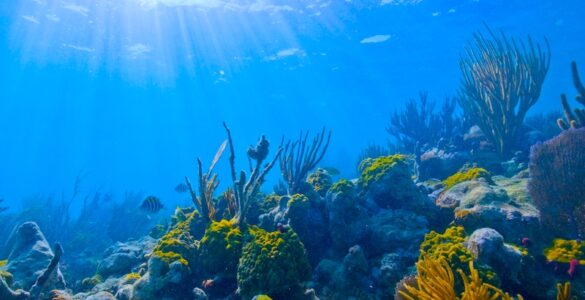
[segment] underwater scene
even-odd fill
[[[585,0],[21,0],[3,0],[0,9],[0,300],[385,300],[570,300],[585,299]]]

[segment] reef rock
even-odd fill
[[[419,176],[419,180],[425,180],[433,178],[440,179],[446,178],[461,168],[470,158],[468,154],[464,152],[446,152],[445,150],[441,150],[437,148],[430,149],[421,155],[420,162],[418,168]]]
[[[307,250],[309,257],[312,262],[317,262],[324,252],[319,249],[323,249],[327,242],[328,238],[328,221],[324,206],[320,202],[301,194],[296,194],[291,197],[287,204],[287,208],[285,212],[289,224],[298,235]]]
[[[116,296],[115,298],[111,293],[103,291],[101,292],[97,292],[99,293],[90,296],[85,299],[87,300],[116,300]]]
[[[369,256],[375,256],[387,253],[398,253],[411,254],[416,258],[419,246],[428,230],[427,227],[427,219],[423,216],[418,215],[412,212],[404,210],[381,210],[370,218],[367,226],[369,233],[369,242],[365,246],[368,252]]]
[[[8,264],[5,269],[14,276],[13,287],[28,290],[35,282],[49,264],[54,255],[49,244],[37,224],[33,222],[26,222],[19,226],[10,238],[8,245],[12,246],[8,260]],[[64,281],[61,272],[57,266],[56,271],[52,273],[52,277],[48,282],[49,287],[64,287]]]
[[[329,222],[329,232],[332,243],[338,251],[345,251],[350,247],[357,244],[367,236],[367,225],[368,215],[366,210],[363,206],[363,200],[357,197],[356,186],[350,181],[342,179],[333,185],[327,194],[326,199]]]
[[[518,241],[525,237],[532,237],[538,231],[539,221],[539,212],[532,204],[526,190],[527,179],[516,178],[510,179],[502,177],[494,176],[492,180],[496,183],[491,184],[482,178],[458,183],[448,190],[443,192],[436,200],[436,204],[440,207],[454,210],[455,224],[464,226],[468,230],[473,230],[485,227],[490,227],[495,229],[499,232],[508,240]]]
[[[473,232],[465,243],[467,248],[473,255],[475,260],[481,263],[486,264],[495,269],[499,276],[506,280],[518,283],[518,275],[522,267],[522,253],[515,248],[504,243],[504,238],[500,233],[493,229],[489,228],[482,228]]]
[[[382,208],[393,209],[405,209],[421,211],[428,207],[428,199],[415,184],[413,180],[412,168],[407,157],[403,155],[393,155],[371,159],[366,159],[360,164],[363,169],[359,179],[359,185],[367,199],[373,200],[376,204]]]
[[[137,241],[132,241],[125,243],[118,242],[114,245],[108,248],[104,253],[104,257],[100,262],[97,269],[97,273],[101,275],[104,278],[114,275],[121,276],[130,273],[133,267],[135,267],[146,261],[144,257],[146,254],[150,253],[156,244],[156,240],[147,236],[147,237]]]

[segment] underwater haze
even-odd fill
[[[585,1],[577,0],[118,0],[22,0],[0,2],[0,262],[0,299],[135,299],[478,299],[493,294],[505,299],[554,299],[558,292],[585,298],[585,219],[585,160],[585,94],[578,71],[585,75]],[[450,294],[422,291],[435,283],[429,270],[441,270],[455,277]],[[473,294],[465,285],[478,271],[477,284],[489,284],[485,295]],[[33,235],[46,248],[24,250]],[[272,256],[264,262],[266,248]],[[32,265],[29,257],[41,257]]]

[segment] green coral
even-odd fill
[[[319,168],[312,173],[308,176],[307,181],[319,195],[324,196],[332,185],[332,178],[330,174],[324,169]]]
[[[234,219],[228,220],[225,219],[218,222],[214,221],[210,224],[200,242],[200,254],[203,267],[212,274],[223,273],[228,274],[234,274],[237,269],[238,262],[242,249],[243,236]]]
[[[556,262],[567,263],[574,259],[577,259],[581,265],[585,265],[585,241],[581,242],[574,240],[555,239],[551,247],[545,249],[544,254],[548,261],[552,261]]]
[[[291,197],[291,198],[287,203],[287,207],[289,211],[302,210],[308,209],[310,206],[310,201],[308,197],[302,194],[296,194]]]
[[[153,250],[153,254],[161,259],[168,264],[170,264],[177,261],[184,265],[196,266],[195,262],[197,251],[197,238],[192,234],[193,230],[193,226],[200,218],[198,212],[191,212],[185,220],[179,222],[168,232],[161,238]]]
[[[449,190],[454,186],[459,183],[476,179],[483,178],[491,182],[491,177],[490,173],[486,170],[482,168],[476,167],[471,168],[463,169],[452,175],[443,181],[444,187],[445,185],[445,190]]]
[[[83,289],[86,290],[92,289],[94,287],[98,284],[102,283],[103,281],[103,279],[101,275],[97,274],[93,276],[88,278],[83,279],[81,284]]]
[[[360,164],[360,168],[362,171],[360,177],[360,183],[363,188],[366,188],[372,183],[380,180],[391,170],[398,168],[404,171],[400,173],[410,173],[408,161],[408,156],[400,154],[394,154],[396,155],[385,156],[373,159],[366,159]]]
[[[249,240],[244,246],[237,273],[238,285],[243,299],[250,299],[257,294],[266,294],[272,297],[286,299],[294,299],[299,291],[300,284],[310,278],[311,270],[305,249],[297,234],[292,230],[269,232],[256,227],[249,227]]]
[[[257,296],[256,296],[252,299],[257,300],[272,300],[272,298],[266,295],[259,295]]]
[[[340,179],[340,180],[333,184],[329,190],[331,193],[336,194],[338,193],[347,195],[352,193],[354,191],[355,187],[355,186],[352,182],[345,179]]]

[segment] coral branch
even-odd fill
[[[313,138],[311,145],[307,144],[309,132],[307,131],[304,135],[301,131],[298,141],[289,141],[284,148],[284,154],[280,160],[280,166],[282,175],[288,186],[288,193],[292,195],[302,191],[303,184],[308,173],[317,166],[324,156],[327,150],[331,137],[331,130],[326,136],[326,130],[324,127],[320,133]]]
[[[464,110],[477,124],[495,147],[500,156],[504,157],[510,154],[520,128],[527,112],[537,101],[540,96],[542,86],[550,65],[550,50],[547,42],[545,42],[546,49],[535,43],[528,36],[527,43],[508,37],[503,33],[496,35],[488,28],[488,37],[479,32],[475,34],[474,43],[466,48],[466,52],[460,61],[462,76],[459,101]]]
[[[585,126],[585,109],[581,108],[576,108],[572,110],[568,102],[566,95],[562,93],[561,98],[561,103],[566,120],[560,119],[557,120],[557,124],[561,130],[567,130],[572,127],[573,129],[583,127]],[[581,104],[585,105],[585,88],[581,82],[576,63],[574,60],[571,64],[572,75],[573,81],[575,87],[578,92],[576,99]]]

